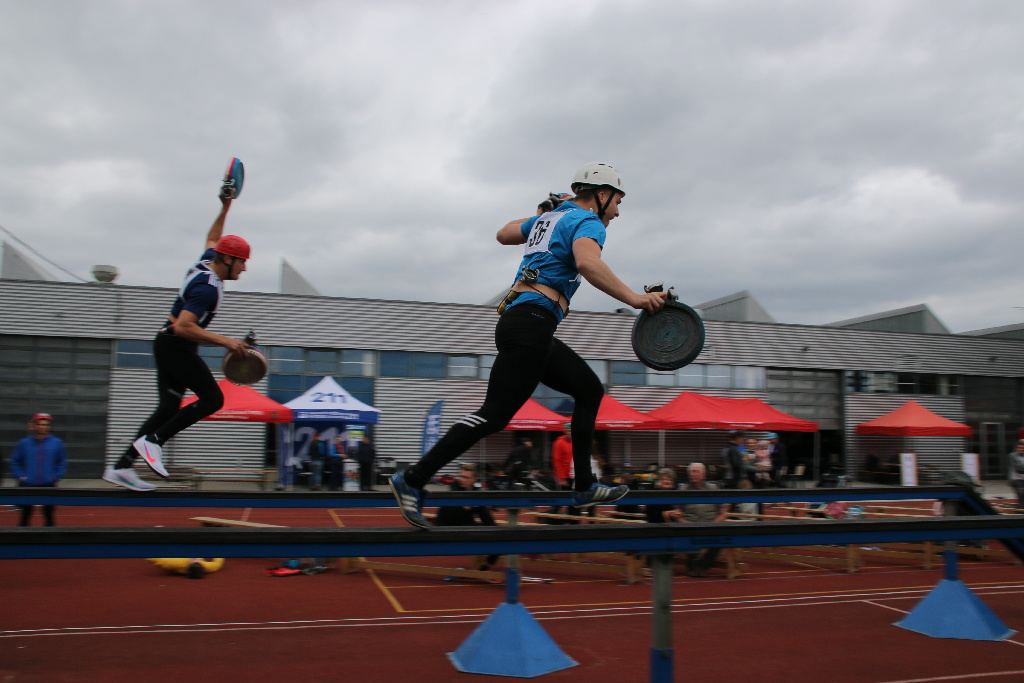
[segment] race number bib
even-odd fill
[[[563,212],[548,212],[539,217],[533,226],[526,243],[525,254],[550,251],[549,246],[551,238],[557,223],[567,213]]]

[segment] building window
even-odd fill
[[[732,366],[724,365],[708,365],[705,369],[705,377],[706,387],[711,388],[725,389],[732,388]]]
[[[380,354],[380,376],[387,377],[441,378],[445,376],[446,354],[396,351],[387,351]]]
[[[134,368],[155,369],[155,359],[153,355],[152,342],[148,340],[117,340],[115,350],[115,363],[118,368]]]
[[[961,378],[955,375],[931,374],[930,373],[846,371],[846,392],[919,394],[957,396],[962,395]]]
[[[303,372],[304,358],[304,350],[300,347],[269,347],[267,350],[269,358],[269,373],[300,374]]]
[[[765,368],[754,366],[733,366],[733,388],[740,389],[765,390],[766,386],[766,373]]]
[[[674,371],[657,371],[650,368],[646,368],[645,378],[647,386],[662,386],[669,387],[676,386],[677,379]]]
[[[411,353],[411,359],[410,376],[422,378],[444,378],[446,367],[446,354],[434,353]]]
[[[341,375],[348,377],[373,377],[374,373],[374,352],[367,350],[350,350],[346,349],[341,351]]]
[[[495,356],[479,356],[479,379],[484,380],[488,380],[490,375],[491,369],[495,360]]]
[[[610,370],[611,376],[610,381],[612,385],[639,385],[641,386],[646,384],[646,372],[647,368],[639,361],[610,361]]]
[[[303,389],[303,377],[299,375],[270,374],[267,386],[269,392],[286,391],[296,392],[293,398],[301,394]]]
[[[322,376],[338,374],[339,369],[338,362],[338,354],[337,350],[331,349],[306,349],[304,373],[309,374],[318,374]]]
[[[448,362],[447,373],[449,378],[461,378],[476,379],[479,374],[478,360],[476,356],[448,356]]]
[[[409,353],[402,351],[382,351],[380,354],[379,367],[379,374],[383,377],[405,377],[409,376]]]
[[[342,377],[339,381],[340,385],[355,398],[370,406],[374,405],[374,379],[371,377]]]
[[[676,376],[677,386],[691,388],[703,388],[705,385],[705,365],[697,364],[692,364],[676,370]]]

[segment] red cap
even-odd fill
[[[51,415],[47,413],[37,413],[33,415],[30,421],[33,422],[37,422],[42,420],[53,421],[53,419]]]

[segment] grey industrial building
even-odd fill
[[[694,364],[675,372],[654,372],[637,362],[630,345],[632,314],[573,311],[557,333],[591,363],[613,397],[644,412],[665,404],[683,390],[729,397],[758,397],[788,414],[819,423],[820,434],[783,434],[793,454],[810,465],[818,451],[822,468],[832,463],[855,473],[870,448],[880,452],[917,451],[922,462],[944,469],[958,469],[960,452],[979,452],[984,478],[1004,479],[1007,456],[1024,422],[1024,325],[952,335],[924,305],[822,326],[776,323],[748,292],[701,304],[707,330],[707,346]],[[231,291],[212,329],[238,338],[254,328],[271,361],[269,376],[255,388],[284,403],[329,374],[353,395],[383,411],[373,434],[380,452],[406,462],[418,458],[424,416],[434,402],[444,400],[443,428],[480,404],[494,352],[492,334],[496,315],[492,307],[449,303],[394,301]],[[72,461],[71,476],[93,477],[123,449],[156,400],[149,344],[174,296],[175,289],[30,280],[2,279],[0,287],[0,446],[6,453],[25,432],[25,420],[37,410],[55,414],[54,432],[66,440]],[[206,421],[175,438],[164,453],[172,464],[254,467],[275,462],[276,449],[271,426]],[[662,458],[672,463],[717,459],[725,436],[719,430],[602,433],[598,443],[611,463],[641,466]],[[969,424],[975,432],[971,438],[857,436],[855,425],[896,408],[910,397],[946,418]],[[514,436],[504,433],[486,439],[465,457],[486,461],[503,460]],[[535,397],[553,409],[567,409],[566,399],[541,387]],[[216,347],[203,351],[216,371],[224,350]]]

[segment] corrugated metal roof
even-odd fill
[[[492,354],[495,313],[490,307],[461,304],[305,296],[233,291],[226,294],[226,303],[212,327],[219,333],[237,337],[255,328],[262,344],[295,346]],[[906,368],[907,358],[913,358],[916,372],[1024,377],[1024,340],[937,334],[918,334],[771,323],[706,321],[707,345],[697,362],[780,367],[890,371]],[[110,285],[0,280],[0,329],[11,333],[58,336],[84,336],[147,340],[155,333],[171,303],[175,289]],[[560,326],[558,336],[590,359],[635,360],[629,336],[634,318],[623,314],[573,311]]]

